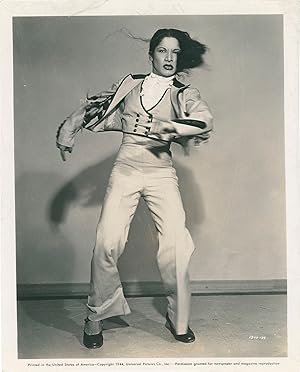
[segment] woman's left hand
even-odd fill
[[[161,120],[157,118],[154,118],[152,122],[151,128],[149,132],[150,135],[155,135],[159,138],[166,141],[170,141],[174,139],[177,135],[177,131],[174,125],[171,121]]]

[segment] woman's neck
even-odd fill
[[[150,74],[150,78],[160,79],[164,79],[168,81],[170,81],[174,79],[175,77],[175,75],[174,75],[167,77],[162,76],[154,73],[155,72],[151,72]]]

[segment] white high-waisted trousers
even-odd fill
[[[183,334],[187,332],[190,309],[190,292],[188,268],[191,255],[194,250],[194,245],[189,232],[185,225],[185,215],[179,190],[176,172],[172,165],[171,153],[167,147],[148,148],[144,145],[136,144],[122,144],[110,177],[97,229],[96,241],[92,257],[90,290],[88,300],[88,319],[93,320],[101,320],[112,316],[123,315],[130,313],[130,309],[124,296],[117,266],[117,262],[124,249],[126,243],[130,225],[140,198],[143,197],[150,211],[158,233],[159,248],[157,254],[157,261],[168,302],[168,314],[178,334]]]

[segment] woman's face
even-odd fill
[[[152,72],[158,75],[165,77],[170,77],[176,73],[178,53],[180,52],[180,48],[179,43],[177,39],[172,37],[164,37],[161,41],[155,48],[152,56],[149,57],[152,63]]]

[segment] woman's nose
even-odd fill
[[[173,57],[172,56],[172,52],[170,51],[171,52],[167,52],[165,59],[168,61],[172,61]]]

